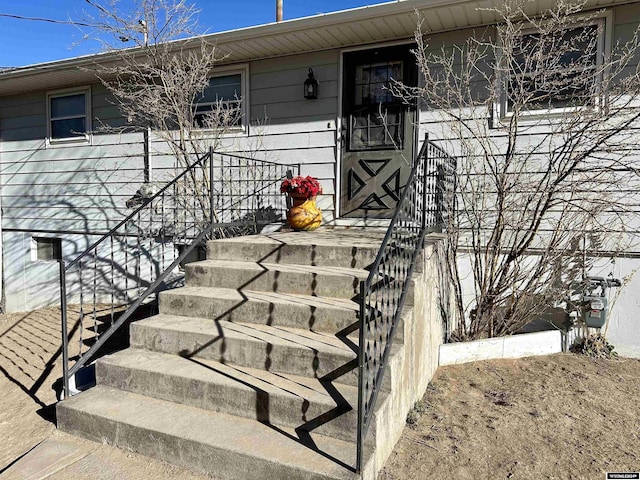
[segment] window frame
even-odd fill
[[[31,238],[31,262],[45,262],[49,263],[61,261],[63,257],[62,252],[62,237],[47,237],[43,236],[33,235]],[[52,245],[53,258],[39,258],[38,253],[38,249],[39,241],[45,241]]]
[[[92,120],[91,99],[91,85],[83,86],[51,91],[47,92],[46,97],[47,134],[47,144],[52,145],[74,143],[89,143],[91,140]],[[80,136],[56,138],[52,138],[52,121],[65,118],[56,118],[52,117],[51,106],[51,99],[66,97],[82,94],[85,96],[85,109],[84,113],[85,123],[85,132]],[[74,116],[69,118],[79,118],[79,116]]]
[[[592,25],[601,25],[602,27],[597,39],[596,68],[601,67],[604,60],[610,53],[611,49],[611,40],[613,32],[613,20],[611,10],[594,13],[592,17],[587,20],[581,20],[577,17],[575,22],[568,25],[567,30],[577,27],[586,27]],[[568,112],[575,111],[592,106],[596,108],[601,108],[605,99],[601,94],[595,105],[584,105],[549,108],[532,109],[521,112],[520,120],[528,120],[526,119],[537,120],[544,118],[554,118]],[[513,117],[513,112],[508,109],[507,100],[507,91],[509,80],[508,73],[503,73],[498,80],[500,83],[500,92],[499,101],[494,106],[494,119],[498,119],[498,123],[508,121]],[[538,32],[536,28],[532,26],[524,29],[520,32],[521,36]],[[602,86],[604,82],[604,78],[608,73],[605,72],[597,77],[598,87]]]
[[[239,133],[244,133],[248,134],[249,128],[249,65],[246,64],[221,67],[216,67],[214,71],[209,75],[209,79],[236,75],[240,74],[240,86],[241,90],[240,101],[240,126],[229,127],[227,135],[235,135]],[[210,128],[200,128],[194,127],[194,131],[205,133],[215,131]],[[195,111],[199,103],[194,100],[192,105],[195,117]],[[203,102],[202,105],[211,105],[211,102]]]

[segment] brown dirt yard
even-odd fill
[[[571,353],[514,360],[488,361],[440,368],[424,397],[410,416],[410,422],[378,480],[436,479],[604,479],[606,471],[640,471],[640,359],[595,360]],[[0,316],[0,472],[17,458],[43,440],[56,435],[52,405],[56,402],[52,384],[61,375],[59,310],[55,308]],[[165,478],[202,480],[210,477],[101,445],[92,455],[111,466],[126,467],[117,476],[123,479]],[[108,473],[87,462],[72,472],[74,478],[101,479]]]
[[[420,403],[409,418],[410,422],[380,476],[379,480],[432,479],[605,479],[605,472],[640,472],[640,359],[597,360],[574,354],[557,354],[548,356],[509,360],[484,361],[440,368]]]

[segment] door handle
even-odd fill
[[[346,140],[347,134],[347,127],[343,120],[343,122],[340,131],[340,141],[343,142]]]

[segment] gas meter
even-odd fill
[[[585,277],[583,293],[581,303],[582,319],[588,327],[597,328],[601,328],[605,323],[607,319],[608,308],[608,301],[606,297],[607,289],[611,287],[620,287],[621,283],[619,279],[598,277]]]

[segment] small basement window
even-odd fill
[[[49,140],[53,142],[62,141],[86,140],[91,127],[90,124],[90,92],[88,88],[78,90],[51,92],[47,95],[48,135]]]
[[[61,238],[43,237],[32,237],[31,242],[31,257],[32,261],[58,261],[62,259]]]

